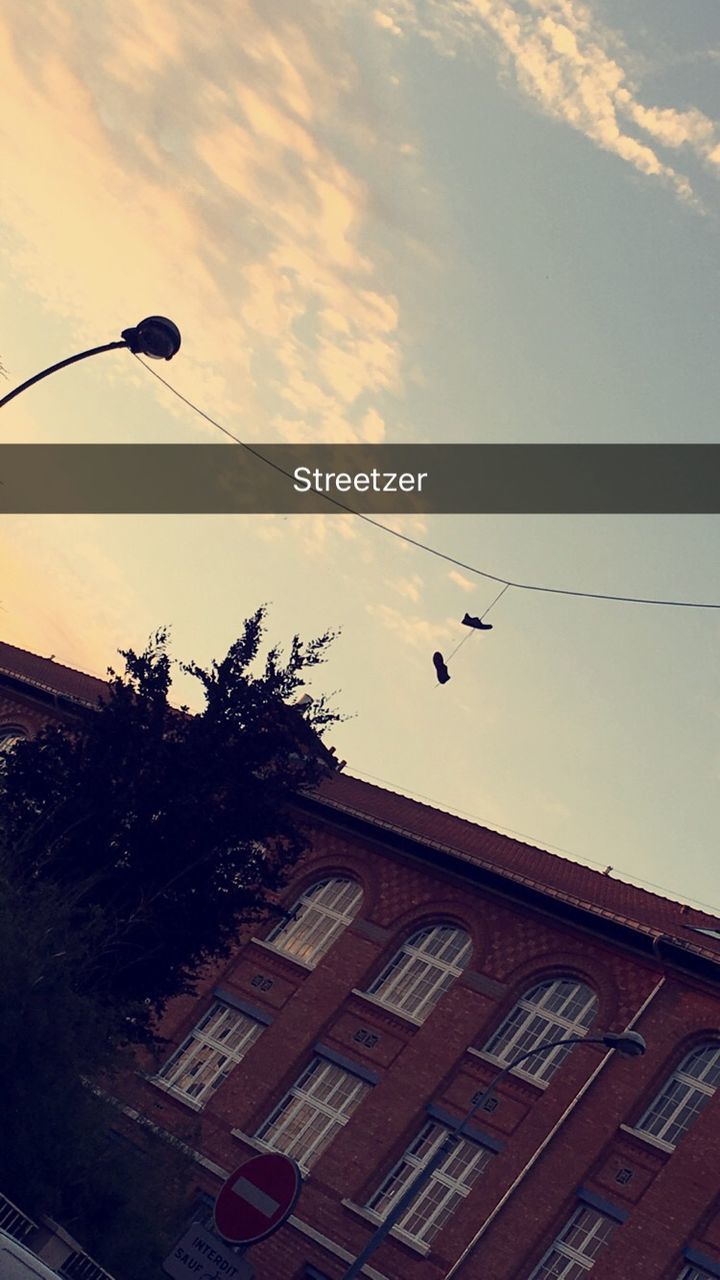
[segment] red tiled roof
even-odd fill
[[[316,796],[323,804],[453,855],[555,897],[587,908],[593,913],[637,926],[646,932],[671,936],[698,953],[720,955],[720,941],[695,932],[690,927],[720,929],[720,917],[680,903],[480,825],[344,773],[335,773],[320,786]],[[107,681],[0,641],[0,675],[12,676],[29,686],[92,708],[107,694]]]
[[[57,662],[53,659],[40,656],[0,641],[0,676],[5,675],[18,679],[30,687],[59,696],[89,707],[96,707],[99,698],[107,696],[108,681],[84,673]]]
[[[645,931],[679,938],[693,950],[720,955],[720,941],[695,932],[690,926],[720,930],[720,918],[655,893],[425,804],[343,773],[334,775],[321,785],[318,797],[331,807],[363,818],[375,824],[495,871],[515,881],[549,893],[553,896],[588,908],[596,914],[638,926]]]

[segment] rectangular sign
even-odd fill
[[[163,1270],[175,1280],[253,1280],[254,1272],[249,1262],[234,1252],[216,1236],[198,1224],[192,1224],[163,1263]]]
[[[577,444],[309,445],[57,444],[0,444],[0,512],[11,514],[213,514],[383,514],[453,513],[458,514],[720,514],[720,444]]]

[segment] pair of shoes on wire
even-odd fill
[[[442,654],[438,651],[433,654],[433,661],[438,681],[441,685],[447,683],[451,678]],[[466,612],[461,624],[476,630],[492,630],[492,624],[484,623],[481,618],[471,616]]]

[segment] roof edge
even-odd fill
[[[679,968],[711,970],[716,980],[720,980],[720,954],[695,943],[671,935],[664,931],[597,905],[479,857],[472,857],[452,847],[362,812],[340,802],[315,794],[306,793],[301,799],[301,804],[312,810],[330,810],[347,818],[362,827],[391,834],[415,851],[433,852],[462,865],[464,870],[473,870],[487,875],[543,900],[562,905],[570,911],[592,919],[599,931],[608,932],[601,926],[609,924],[643,940],[643,950],[654,957],[655,961],[662,964],[659,954],[660,945],[664,950],[673,949],[687,962],[678,964]]]

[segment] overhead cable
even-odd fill
[[[318,494],[329,504],[402,542],[476,576],[500,584],[504,590],[510,588],[520,591],[535,592],[570,597],[633,604],[706,610],[720,610],[720,602],[693,601],[655,598],[596,592],[515,581],[482,569],[387,525],[363,512],[358,511],[332,496],[318,490]],[[136,355],[138,362],[183,403],[222,433],[263,463],[290,479],[295,479],[291,473],[240,438],[183,394],[152,368]]]

